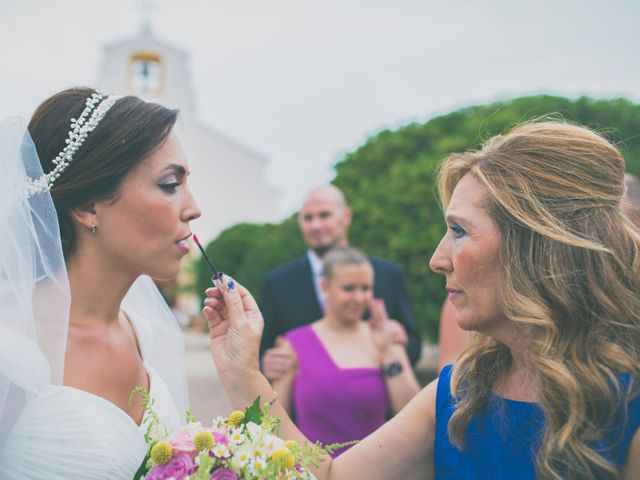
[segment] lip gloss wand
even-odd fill
[[[222,273],[218,272],[207,254],[201,244],[196,234],[193,234],[193,238],[200,251],[213,272],[212,280],[215,285],[217,285],[217,282],[222,282]]]

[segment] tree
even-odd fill
[[[229,274],[246,287],[258,299],[261,291],[262,282],[267,271],[303,253],[306,248],[298,232],[296,215],[279,224],[254,224],[244,223],[236,225],[224,231],[213,241],[207,245],[205,250],[218,270]],[[211,270],[203,258],[198,262],[197,273],[197,288],[200,293],[211,285]]]
[[[580,123],[601,133],[618,145],[627,161],[627,171],[640,175],[640,106],[623,99],[595,100],[585,97],[576,100],[544,95],[520,98],[486,105],[469,107],[430,120],[423,124],[413,123],[394,131],[384,130],[369,138],[363,145],[347,155],[336,166],[337,174],[333,182],[344,191],[354,212],[354,220],[350,232],[350,242],[368,253],[392,260],[405,268],[415,315],[422,333],[430,340],[436,340],[439,315],[445,294],[443,277],[430,272],[427,264],[445,230],[435,187],[435,178],[439,162],[450,153],[480,147],[483,141],[528,120],[545,116]],[[269,269],[302,253],[305,248],[298,231],[294,216],[277,225],[238,225],[222,233],[207,249],[216,261],[259,296],[261,280]]]

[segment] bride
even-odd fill
[[[154,408],[171,431],[179,426],[187,403],[182,337],[179,328],[150,278],[169,279],[177,277],[182,257],[189,251],[190,221],[201,215],[187,185],[189,167],[173,129],[178,112],[134,97],[107,96],[82,87],[59,92],[39,106],[26,129],[16,121],[6,121],[0,127],[1,168],[6,178],[0,196],[0,479],[85,479],[132,478],[146,453],[144,409],[140,398],[128,401],[134,387],[145,387],[155,400]]]

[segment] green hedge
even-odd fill
[[[392,260],[403,266],[406,272],[415,315],[424,336],[431,341],[436,341],[439,313],[445,295],[443,278],[430,272],[427,263],[445,230],[442,214],[437,200],[434,182],[437,165],[448,153],[480,147],[483,140],[530,119],[548,115],[589,126],[618,144],[626,159],[628,172],[640,175],[640,106],[623,99],[597,100],[584,97],[575,100],[551,96],[532,96],[486,105],[469,107],[430,120],[423,124],[413,123],[394,131],[384,130],[371,137],[361,146],[337,163],[334,183],[344,191],[354,212],[354,220],[350,232],[350,242],[368,253]],[[304,252],[305,248],[299,234],[295,215],[279,224],[242,224],[231,227],[206,247],[219,268],[231,274],[258,297],[265,273],[270,269]],[[198,263],[198,288],[202,291],[208,284],[209,272],[205,262]]]

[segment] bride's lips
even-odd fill
[[[189,233],[189,234],[176,242],[176,243],[178,247],[183,253],[187,253],[190,251],[190,247],[188,242],[186,241],[191,237],[191,233]]]

